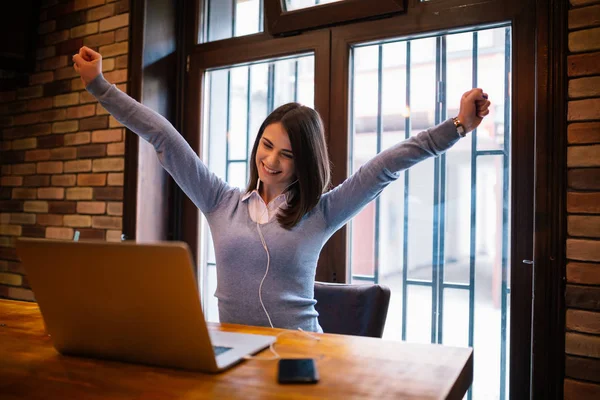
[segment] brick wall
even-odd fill
[[[568,168],[567,223],[568,236],[566,245],[567,257],[566,322],[565,399],[600,399],[600,0],[571,0],[567,23],[569,28],[567,69],[568,73],[568,126],[566,134],[568,138],[567,161]]]
[[[129,27],[129,0],[42,0],[35,72],[28,76],[29,85],[10,91],[0,92],[0,297],[24,300],[35,300],[14,249],[16,237],[31,237],[61,239],[72,239],[76,230],[80,232],[80,238],[106,240],[119,240],[122,226],[124,151],[124,128],[115,120],[87,93],[72,67],[71,57],[83,44],[101,52],[104,58],[103,67],[105,77],[126,92]]]

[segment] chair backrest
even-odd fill
[[[315,307],[319,315],[319,322],[325,333],[331,333],[375,337],[382,337],[387,315],[390,298],[390,288],[377,284],[342,284],[315,282],[314,297],[317,301]]]

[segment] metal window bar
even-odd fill
[[[407,292],[409,282],[408,277],[408,239],[409,205],[409,182],[410,172],[407,168],[405,171],[403,207],[404,205],[403,224],[403,236],[404,244],[403,248],[402,293],[402,340],[406,340],[406,336],[407,326],[406,322],[407,316],[407,303],[408,299]],[[410,86],[411,78],[411,41],[406,41],[406,48],[406,106],[409,111],[411,108]],[[405,117],[405,140],[410,137],[411,125],[410,112]]]
[[[376,155],[381,152],[382,143],[383,121],[382,103],[383,99],[383,45],[378,45],[378,72],[377,76],[378,84],[377,107],[376,138]],[[380,196],[377,196],[375,203],[375,217],[374,258],[374,272],[373,281],[376,285],[379,281],[380,243],[380,212],[381,204]]]

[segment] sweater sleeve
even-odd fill
[[[340,228],[359,212],[366,205],[378,196],[384,188],[400,177],[400,172],[428,158],[438,156],[447,150],[460,139],[453,123],[451,119],[405,140],[381,152],[358,169],[355,173],[334,189],[324,194],[319,204],[323,216],[331,234]]]
[[[121,123],[153,146],[160,162],[167,171],[186,194],[203,213],[209,213],[217,206],[231,188],[222,180],[210,171],[187,142],[171,124],[171,123],[159,114],[130,97],[108,82],[100,75],[87,85],[86,90],[94,96],[107,111]]]

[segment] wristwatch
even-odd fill
[[[466,136],[466,132],[464,127],[458,117],[455,117],[452,119],[458,133],[461,137],[465,137]]]

